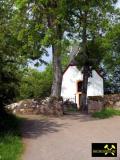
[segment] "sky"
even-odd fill
[[[49,57],[44,56],[42,57],[45,61],[50,62],[52,59],[52,49],[51,48],[47,48],[48,54],[49,52]],[[30,67],[38,69],[40,71],[44,71],[45,69],[45,65],[42,65],[38,67],[34,67],[34,63],[30,64]],[[118,3],[116,4],[116,8],[120,8],[120,0],[118,0]]]
[[[116,7],[120,8],[120,0],[118,0],[118,2],[116,6]]]

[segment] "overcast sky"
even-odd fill
[[[50,56],[49,57],[43,56],[43,59],[47,61],[48,62],[50,62],[52,59],[52,52],[51,48],[49,48],[47,49]],[[45,65],[43,65],[37,68],[39,71],[43,71],[45,69]],[[120,0],[118,0],[118,2],[116,6],[118,8],[120,8]],[[34,67],[33,63],[29,65],[31,66],[29,67],[35,68],[37,67]]]

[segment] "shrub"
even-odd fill
[[[50,66],[48,66],[45,71],[41,72],[37,71],[39,70],[33,69],[29,69],[27,74],[24,75],[21,82],[20,87],[20,95],[19,99],[34,98],[40,98],[38,97],[43,98],[49,96],[51,91],[52,81],[52,70]]]
[[[111,108],[107,108],[105,109],[104,109],[98,112],[93,113],[92,115],[93,117],[102,119],[112,117],[115,115],[120,115],[120,110],[115,109]]]

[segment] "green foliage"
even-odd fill
[[[0,107],[5,105],[13,100],[16,95],[18,91],[19,82],[21,73],[20,74],[20,69],[21,71],[23,65],[25,64],[26,60],[21,54],[20,50],[19,49],[21,44],[22,43],[17,40],[16,33],[14,32],[14,28],[12,22],[12,18],[14,14],[13,3],[11,0],[7,1],[6,1],[2,0],[4,1],[0,1],[0,13],[1,11],[0,20]]]
[[[101,35],[105,34],[111,26],[112,23],[114,23],[113,21],[117,20],[116,19],[115,14],[116,16],[117,12],[115,8],[115,3],[118,1],[111,0],[107,0],[104,2],[101,0],[99,2],[94,0],[88,1],[80,0],[78,0],[74,2],[74,6],[76,6],[73,8],[74,10],[73,16],[75,16],[74,20],[76,23],[74,23],[76,26],[75,30],[77,34],[79,31],[78,38],[80,39],[84,38],[82,37],[83,27],[84,29],[86,28],[87,37],[85,38],[89,39],[92,39],[100,36]],[[77,22],[78,25],[76,25]]]
[[[52,81],[52,69],[50,64],[46,69],[45,71],[41,72],[38,71],[34,69],[29,69],[27,73],[23,75],[23,76],[20,86],[20,99],[33,98],[38,98],[36,97],[43,98],[49,96],[51,91]]]
[[[18,118],[10,114],[7,114],[3,117],[0,116],[0,158],[4,160],[18,160],[22,157],[21,156],[23,149],[22,139],[20,135],[21,135],[20,130],[21,119]]]
[[[92,39],[90,42],[90,39],[87,43],[87,52],[86,56],[81,48],[80,52],[78,54],[75,58],[75,61],[76,59],[78,65],[77,65],[80,70],[87,62],[93,69],[94,69],[98,68],[100,64],[104,58],[104,55],[107,54],[106,49],[103,44],[103,42],[102,38],[100,38],[93,41]]]
[[[70,56],[66,54],[62,54],[62,70],[64,71],[68,65],[70,61]],[[65,51],[66,51],[66,50],[65,49]]]
[[[112,68],[112,72],[109,72],[108,70],[108,72],[104,74],[104,80],[105,94],[112,94],[110,93],[115,94],[120,93],[120,65],[115,66],[114,64],[114,71]]]
[[[51,89],[53,76],[52,65],[51,63],[47,65],[45,71],[43,71],[41,72],[35,69],[30,69],[30,68],[25,72],[22,74],[22,78],[20,84],[19,93],[19,97],[17,99],[35,98],[40,97],[40,98],[44,98],[48,96],[50,96]],[[69,60],[69,55],[63,53],[62,56],[62,66],[63,70],[67,67]]]
[[[58,46],[62,45],[61,50],[63,49],[64,50],[63,46],[66,44],[66,40],[65,36],[63,39],[63,33],[67,30],[69,24],[68,24],[66,20],[67,18],[67,9],[66,5],[67,1],[65,0],[52,1],[50,0],[42,1],[44,0],[34,1],[24,0],[18,1],[20,0],[14,0],[16,8],[15,10],[16,12],[14,17],[13,22],[16,27],[18,31],[18,40],[22,41],[21,49],[23,53],[25,53],[27,57],[32,59],[35,60],[35,59],[39,60],[39,63],[42,63],[42,56],[43,54],[48,55],[46,48],[56,45]]]
[[[74,12],[77,14],[73,15],[76,17],[75,21],[77,25],[76,25],[75,29],[76,33],[76,38],[79,39],[79,47],[80,45],[79,53],[76,58],[78,62],[78,67],[80,70],[82,66],[83,68],[83,80],[82,93],[87,93],[87,88],[88,78],[93,75],[92,74],[92,69],[95,69],[101,67],[100,65],[103,65],[104,58],[108,59],[110,52],[109,53],[110,44],[108,39],[104,38],[106,35],[110,30],[112,26],[119,23],[118,16],[119,18],[119,12],[120,11],[115,8],[115,4],[117,1],[112,0],[114,1],[109,0],[105,1],[103,6],[103,1],[100,0],[99,2],[94,0],[89,1],[85,0],[86,1],[77,1],[76,6],[78,12]],[[86,96],[85,98],[84,102],[81,98],[81,104],[87,102]],[[81,109],[83,108],[85,107],[81,107]],[[86,104],[82,105],[85,106],[85,105]],[[114,59],[113,57],[112,60]]]
[[[102,59],[103,59],[103,56],[107,55],[105,51],[106,47],[107,47],[108,41],[105,44],[105,40],[104,43],[102,37],[105,37],[106,33],[110,30],[111,26],[113,26],[114,23],[118,23],[118,19],[117,19],[119,14],[119,10],[115,9],[115,6],[114,6],[117,1],[112,1],[108,0],[103,3],[103,1],[96,2],[95,0],[90,0],[92,1],[76,1],[75,6],[76,4],[75,10],[77,10],[77,12],[75,12],[75,15],[73,14],[76,18],[74,18],[75,24],[77,24],[75,28],[74,32],[76,32],[76,39],[80,40],[79,47],[80,45],[80,52],[78,56],[80,56],[80,62],[83,67],[85,63],[92,63],[90,64],[96,63],[97,65],[97,67]]]
[[[112,116],[119,115],[120,117],[120,110],[117,110],[112,108],[108,108],[106,109],[101,110],[103,111],[93,113],[92,115],[93,117],[102,119],[107,118],[114,117]]]
[[[103,63],[104,80],[105,84],[105,93],[120,93],[120,44],[119,46],[120,42],[120,25],[119,23],[114,25],[113,25],[106,35],[104,39],[105,44],[104,42],[106,49],[107,47],[107,54],[104,56]]]
[[[104,59],[105,65],[110,67],[111,66],[119,65],[120,63],[119,53],[120,27],[118,24],[113,27],[112,26],[118,22],[116,16],[118,13],[114,6],[117,0],[108,0],[104,2],[100,0],[99,2],[94,0],[89,1],[79,0],[75,1],[61,0],[56,1],[48,0],[40,0],[36,1],[24,0],[2,0],[0,3],[0,67],[0,105],[2,106],[12,101],[18,92],[19,85],[19,81],[21,80],[23,69],[23,65],[26,65],[26,61],[29,59],[37,60],[40,64],[45,63],[42,59],[42,54],[48,55],[46,48],[52,46],[57,53],[53,53],[53,60],[55,55],[59,60],[59,68],[61,68],[61,60],[63,57],[62,64],[64,69],[68,61],[68,56],[66,55],[67,49],[66,49],[69,45],[69,38],[76,39],[80,40],[80,46],[83,50],[82,40],[83,42],[83,30],[86,30],[87,46],[87,52],[81,52],[79,58],[80,65],[84,65],[86,61],[95,66],[96,68],[103,58],[103,54],[106,55]],[[20,90],[20,94],[21,98],[40,97],[48,96],[50,94],[50,90],[52,81],[52,73],[49,69],[44,72],[40,73],[36,71],[30,70],[27,74],[23,76],[21,85]],[[107,51],[110,50],[107,55],[103,48],[107,48]],[[102,36],[104,38],[109,29],[109,32],[103,42]],[[58,73],[53,73],[55,78]],[[56,64],[52,69],[51,70],[57,66]],[[38,63],[35,65],[39,65]]]
[[[115,67],[120,65],[120,44],[119,46],[120,42],[120,24],[116,24],[116,26],[115,24],[107,34],[105,38],[105,40],[107,43],[108,49],[108,53],[104,58],[104,64],[107,70],[111,72],[114,71]]]

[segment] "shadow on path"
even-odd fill
[[[51,120],[37,119],[30,119],[24,118],[21,128],[22,133],[22,137],[25,138],[33,138],[33,139],[38,137],[42,135],[47,135],[45,134],[51,133],[58,132],[62,126],[66,126],[66,124],[58,124],[57,122],[49,121]]]
[[[59,132],[62,129],[60,128],[65,128],[72,125],[72,120],[74,120],[80,123],[99,120],[101,119],[92,118],[90,115],[88,115],[77,113],[68,113],[68,114],[58,118],[50,117],[43,118],[43,117],[39,115],[33,116],[34,115],[25,116],[21,127],[22,135],[23,138],[33,138],[33,139],[43,135],[45,135],[49,133]]]

